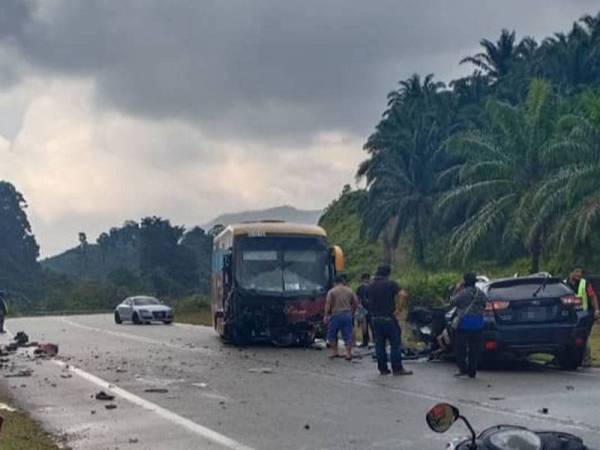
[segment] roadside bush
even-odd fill
[[[412,272],[401,275],[395,278],[399,281],[400,285],[409,292],[409,307],[420,306],[433,306],[442,304],[446,300],[449,286],[455,285],[461,278],[463,274],[456,272],[442,272],[436,273]]]
[[[183,312],[192,312],[206,309],[210,308],[210,302],[209,298],[205,295],[193,294],[195,295],[189,295],[184,297],[164,299],[165,303],[174,308],[176,313]]]

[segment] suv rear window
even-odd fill
[[[505,285],[497,287],[491,286],[488,291],[488,298],[492,299],[507,300],[516,300],[533,298],[533,294],[538,290],[542,282],[537,282],[523,284],[520,283],[516,285],[508,286]],[[553,281],[547,284],[544,289],[540,290],[536,297],[543,298],[556,298],[573,293],[570,289],[561,282]]]

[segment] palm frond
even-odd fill
[[[472,255],[477,247],[488,234],[502,225],[509,213],[511,203],[515,200],[514,194],[510,194],[491,201],[479,210],[477,214],[473,216],[458,227],[452,235],[450,241],[450,251],[449,256],[450,260],[454,260],[459,259],[464,262]]]

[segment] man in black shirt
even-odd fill
[[[397,283],[389,279],[391,271],[389,266],[385,265],[379,267],[374,281],[370,284],[367,290],[367,296],[369,300],[369,311],[371,315],[375,341],[378,368],[381,375],[387,375],[391,373],[395,375],[412,375],[411,371],[405,370],[402,363],[401,346],[401,330],[397,317],[400,309],[397,305],[396,298],[400,295],[400,302],[404,303],[407,299],[406,294]],[[386,347],[388,340],[391,348],[391,359],[392,373],[388,367],[388,361]]]

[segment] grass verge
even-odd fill
[[[207,307],[199,309],[187,311],[175,311],[175,322],[191,324],[195,325],[199,325],[212,326],[211,309]]]
[[[12,412],[7,410],[0,410],[0,415],[4,420],[0,434],[0,449],[5,450],[53,450],[64,449],[67,447],[60,447],[55,443],[57,440],[52,435],[45,431],[39,423],[33,419],[25,412],[17,410]],[[0,403],[10,405],[11,401],[4,388],[0,388]]]

